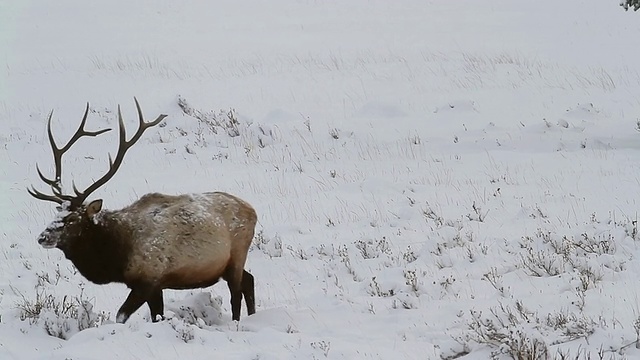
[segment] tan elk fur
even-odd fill
[[[95,216],[95,221],[100,222],[107,220],[118,224],[126,234],[130,234],[126,240],[130,242],[130,254],[124,274],[125,281],[134,283],[142,280],[152,283],[161,288],[181,289],[197,287],[217,281],[228,267],[233,267],[241,274],[245,264],[247,252],[252,240],[257,219],[254,209],[246,202],[229,194],[221,192],[172,196],[155,193],[145,195],[129,206],[119,211],[103,211]]]

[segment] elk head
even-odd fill
[[[94,216],[101,210],[102,200],[96,200],[87,205],[80,205],[72,210],[69,205],[58,207],[59,212],[54,220],[39,236],[37,240],[39,244],[45,248],[53,248],[57,247],[66,251],[68,243],[78,239],[82,239],[83,232],[91,228],[94,220]]]
[[[54,139],[51,128],[52,112],[49,116],[47,127],[48,136],[54,159],[55,174],[53,178],[45,177],[36,163],[37,172],[41,180],[51,188],[52,194],[46,194],[37,190],[33,186],[26,191],[37,199],[58,203],[58,213],[54,221],[38,236],[38,243],[46,248],[59,248],[66,253],[72,243],[95,241],[90,234],[92,229],[96,224],[96,217],[102,209],[102,202],[101,198],[85,204],[87,197],[113,177],[120,166],[127,151],[141,136],[145,130],[160,123],[168,115],[159,115],[153,122],[145,122],[140,106],[136,98],[134,98],[139,119],[139,127],[135,134],[127,141],[125,128],[120,108],[118,105],[119,141],[119,147],[114,160],[109,154],[109,169],[106,174],[90,185],[83,191],[78,190],[73,182],[73,195],[63,193],[61,180],[62,172],[62,157],[76,141],[83,137],[95,137],[112,129],[104,129],[96,131],[88,131],[84,129],[89,109],[88,102],[83,117],[79,127],[69,141],[62,147],[58,147]]]

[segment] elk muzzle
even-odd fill
[[[37,239],[39,245],[40,244],[43,248],[48,249],[55,248],[58,242],[56,236],[51,236],[54,234],[52,234],[47,230],[45,230],[39,235]]]
[[[61,236],[63,235],[65,225],[59,214],[59,218],[55,220],[38,236],[37,241],[43,248],[48,249],[55,248],[59,244]]]

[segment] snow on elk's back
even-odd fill
[[[209,216],[213,217],[214,222],[217,226],[221,226],[224,222],[223,217],[226,214],[231,217],[228,224],[230,231],[246,226],[247,218],[236,216],[241,205],[249,206],[241,200],[230,196],[228,194],[219,192],[213,193],[206,193],[192,194],[190,195],[194,201],[195,206],[200,209]]]
[[[213,220],[216,226],[222,226],[223,222],[221,218],[221,207],[223,203],[227,204],[224,200],[214,201],[218,198],[214,196],[217,193],[196,193],[187,195],[190,200],[189,205],[189,211],[186,215],[194,221],[204,221],[205,219],[209,219]]]

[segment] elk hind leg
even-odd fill
[[[147,300],[148,305],[150,310],[152,322],[158,322],[158,315],[162,319],[164,319],[164,309],[162,289],[156,289],[151,292]]]
[[[242,279],[243,269],[236,269],[235,267],[231,266],[223,277],[227,282],[230,292],[230,300],[232,311],[232,319],[235,321],[239,321],[240,317],[242,297],[243,296]]]
[[[245,270],[243,270],[242,281],[242,291],[247,308],[248,315],[251,315],[255,313],[255,307],[254,284],[254,276]]]

